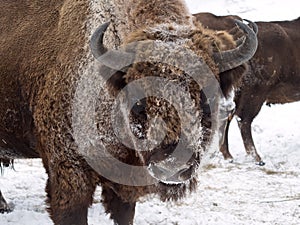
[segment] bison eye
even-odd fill
[[[146,111],[146,99],[142,99],[142,100],[137,101],[132,108],[131,111],[132,114],[140,119],[142,119],[146,120],[147,116]]]
[[[140,102],[135,103],[133,107],[132,108],[132,112],[137,115],[138,115],[144,112],[145,110],[145,108],[143,104],[139,101]]]

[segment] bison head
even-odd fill
[[[240,66],[252,57],[256,50],[257,44],[256,34],[246,25],[236,20],[237,25],[245,34],[240,44],[232,49],[222,51],[222,40],[198,26],[193,27],[180,25],[162,25],[152,28],[143,29],[128,35],[128,38],[118,50],[108,50],[103,43],[103,36],[109,24],[104,24],[97,29],[92,37],[90,45],[93,54],[101,64],[97,72],[106,86],[106,93],[99,93],[108,97],[98,99],[97,116],[98,139],[102,140],[100,148],[104,148],[125,167],[129,164],[135,169],[130,169],[130,176],[124,175],[122,169],[118,172],[118,176],[124,176],[132,182],[131,174],[136,173],[135,177],[143,177],[151,183],[156,182],[171,184],[185,183],[195,177],[195,172],[203,158],[217,125],[218,103],[223,94],[220,85],[220,76],[224,73]],[[109,170],[102,172],[113,163],[108,160],[106,165],[101,168],[101,173],[111,173]],[[106,164],[105,159],[101,164]],[[138,181],[135,185],[141,185]],[[227,79],[229,83],[233,81]]]

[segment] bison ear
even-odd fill
[[[246,72],[247,72],[248,68],[247,64],[242,64],[242,65],[230,70],[220,73],[220,84],[223,94],[226,98],[228,97],[230,92],[235,88],[239,87],[241,84],[241,79]]]

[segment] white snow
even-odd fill
[[[199,173],[199,185],[197,191],[178,203],[163,203],[154,196],[149,196],[138,203],[136,208],[135,225],[174,225],[178,224],[189,225],[240,225],[244,224],[251,225],[273,225],[277,224],[296,225],[300,224],[300,123],[299,115],[300,109],[300,102],[281,105],[264,106],[258,116],[253,123],[253,132],[254,140],[259,152],[267,164],[263,167],[257,166],[245,156],[245,152],[236,122],[231,123],[229,138],[230,150],[235,158],[235,164],[224,161],[220,153],[216,153],[209,163]],[[32,225],[36,224],[45,225],[53,224],[49,218],[46,210],[44,189],[46,180],[46,176],[40,160],[18,160],[15,164],[15,171],[6,169],[0,179],[0,189],[7,200],[15,205],[14,211],[7,214],[0,215],[0,225]],[[297,18],[299,14],[300,2],[295,0],[201,0],[186,0],[192,12],[209,11],[220,15],[229,14],[237,14],[242,17],[254,20],[283,20]],[[89,211],[89,225],[103,224],[114,224],[105,213],[100,201],[100,188],[98,188],[94,200],[94,204]]]

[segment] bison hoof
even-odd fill
[[[234,163],[234,159],[232,158],[230,158],[226,160],[228,163]]]
[[[7,204],[1,207],[0,208],[0,213],[4,214],[5,213],[9,213],[13,211],[14,207],[14,205],[12,204]]]
[[[265,164],[265,162],[261,161],[260,160],[257,164],[257,165],[262,166],[266,165]]]

